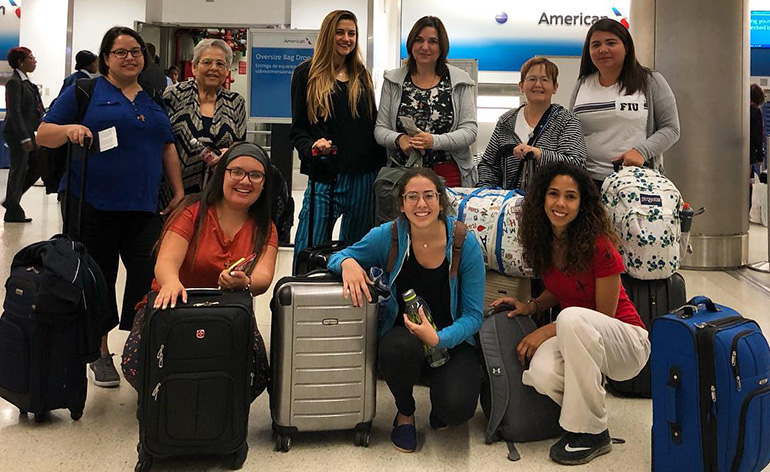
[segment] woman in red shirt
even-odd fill
[[[624,265],[615,245],[617,240],[606,215],[597,189],[586,171],[561,162],[541,167],[524,202],[520,236],[526,260],[543,279],[546,289],[539,297],[524,302],[510,297],[497,299],[492,305],[507,303],[514,307],[508,316],[535,315],[558,304],[563,308],[556,321],[542,327],[525,337],[516,349],[522,363],[529,359],[529,368],[523,373],[522,382],[547,395],[562,406],[560,424],[566,433],[550,450],[550,458],[558,463],[572,465],[585,463],[611,450],[611,440],[608,432],[603,375],[620,381],[633,378],[645,365],[650,353],[648,334],[634,306],[627,296],[620,280]]]
[[[244,142],[233,144],[222,157],[203,193],[189,196],[170,215],[161,236],[152,289],[158,292],[153,309],[173,308],[178,301],[187,302],[186,287],[219,287],[226,290],[249,290],[253,296],[264,293],[269,287],[274,275],[278,244],[276,229],[270,218],[269,197],[270,193],[269,160],[264,150],[256,145]],[[122,366],[127,381],[134,386],[137,373],[140,333],[144,318],[145,298],[137,307],[139,311],[124,350]],[[262,363],[266,377],[267,360],[261,336],[255,331],[254,336],[256,350],[264,356]],[[236,271],[231,269],[232,264],[255,253],[252,262]]]

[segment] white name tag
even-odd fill
[[[99,152],[103,152],[118,147],[118,141],[116,129],[114,126],[104,130],[98,132],[99,148]]]

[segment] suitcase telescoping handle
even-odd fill
[[[80,193],[80,197],[78,203],[78,210],[76,230],[76,234],[69,234],[70,208],[69,202],[71,179],[70,173],[73,157],[76,148],[81,146],[71,142],[67,144],[67,154],[65,172],[65,183],[63,201],[63,226],[62,233],[67,235],[73,239],[79,239],[82,231],[82,222],[83,206],[85,199],[87,172],[87,164],[92,142],[92,138],[85,136],[83,150],[83,163],[81,172]]]
[[[699,307],[704,306],[708,310],[714,312],[721,311],[710,298],[703,296],[696,296],[683,306],[673,311],[679,318],[685,319],[690,318],[699,311]]]

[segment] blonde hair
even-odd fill
[[[335,38],[337,25],[340,20],[353,20],[358,34],[357,18],[352,12],[345,10],[335,10],[328,14],[323,20],[309,70],[307,92],[308,118],[311,123],[317,123],[330,117],[332,111],[331,96],[336,86],[335,69],[333,60],[336,53],[335,48]],[[358,118],[358,112],[357,105],[362,96],[366,99],[369,116],[373,117],[374,105],[374,95],[371,77],[363,62],[359,46],[359,39],[357,36],[354,50],[346,56],[345,61],[349,74],[348,101],[351,112],[354,118]]]

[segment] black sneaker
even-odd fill
[[[576,465],[588,463],[596,457],[610,452],[612,447],[611,439],[607,429],[603,433],[595,434],[566,432],[560,440],[551,447],[550,452],[550,458],[555,462],[565,465]]]

